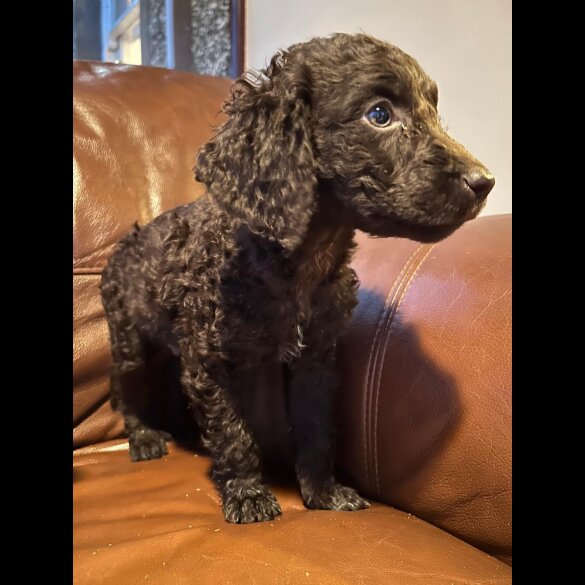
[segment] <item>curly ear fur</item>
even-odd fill
[[[219,129],[215,137],[204,145],[198,153],[195,178],[204,184],[219,205],[247,226],[251,231],[276,241],[291,253],[302,241],[315,204],[316,173],[311,137],[310,79],[306,66],[287,63],[286,56],[282,52],[273,58],[270,66],[259,75],[252,73],[245,74],[233,84],[231,94],[223,108],[230,117]]]

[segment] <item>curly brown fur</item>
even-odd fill
[[[423,241],[438,241],[478,214],[494,181],[485,168],[442,129],[437,112],[437,87],[413,59],[395,47],[364,35],[337,34],[290,47],[277,55],[261,74],[247,74],[235,82],[224,108],[229,118],[199,153],[195,177],[207,186],[207,197],[164,213],[142,229],[138,227],[120,241],[102,276],[102,295],[111,337],[113,363],[111,381],[113,403],[124,413],[133,459],[158,458],[166,452],[164,439],[144,414],[147,402],[164,394],[149,369],[158,354],[174,364],[176,375],[213,462],[212,477],[221,493],[226,521],[242,523],[267,520],[281,513],[277,500],[261,482],[261,454],[238,403],[238,381],[243,370],[257,369],[276,361],[283,364],[291,433],[296,452],[296,471],[303,500],[309,508],[355,510],[369,506],[353,489],[339,485],[332,476],[334,447],[332,412],[336,342],[348,322],[356,302],[357,278],[350,265],[356,227],[376,236],[401,236]],[[366,114],[375,104],[384,104],[392,119],[386,127],[376,127]]]

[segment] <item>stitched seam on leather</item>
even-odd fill
[[[382,337],[383,341],[383,348],[380,354],[379,364],[377,370],[377,376],[375,398],[372,402],[372,406],[374,409],[372,426],[374,427],[372,435],[375,478],[376,495],[379,497],[380,491],[379,476],[378,453],[378,419],[379,407],[380,385],[385,356],[390,338],[395,317],[401,304],[405,297],[420,268],[436,244],[433,244],[426,249],[425,253],[419,256],[413,264],[410,274],[405,276],[400,283],[399,288],[402,288],[398,297],[399,290],[394,296],[393,301],[398,298],[396,304],[392,306],[384,328],[385,333]],[[427,245],[421,245],[418,250],[423,251]],[[382,340],[379,345],[382,346]]]
[[[398,287],[408,269],[422,246],[420,243],[406,261],[401,271],[396,278],[387,296],[382,310],[378,319],[378,322],[372,343],[366,369],[366,377],[364,385],[364,399],[362,411],[363,435],[364,464],[366,479],[369,487],[371,487],[369,464],[370,442],[370,431],[371,408],[370,399],[371,395],[372,365],[372,357],[379,342],[380,335],[390,307]]]
[[[391,300],[383,323],[375,350],[374,360],[371,368],[370,385],[369,424],[368,435],[373,472],[372,470],[374,488],[372,491],[379,495],[376,478],[377,454],[377,418],[379,394],[379,388],[381,373],[383,367],[385,354],[382,350],[383,341],[390,326],[395,313],[396,300],[401,295],[405,282],[409,282],[420,261],[421,256],[427,249],[427,245],[421,243],[415,251],[411,259],[412,260],[403,272],[400,279],[395,284],[395,289]],[[384,344],[384,350],[388,346]]]
[[[74,268],[73,271],[73,275],[99,275],[103,271],[103,267],[99,268]]]

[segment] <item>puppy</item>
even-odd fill
[[[437,112],[438,88],[413,58],[391,45],[365,35],[338,34],[295,45],[277,54],[260,74],[246,74],[234,83],[224,109],[229,118],[198,154],[195,178],[206,185],[207,196],[167,212],[121,239],[102,274],[101,292],[110,332],[112,352],[111,391],[113,405],[123,413],[133,461],[156,458],[167,453],[164,435],[144,416],[144,406],[152,397],[164,404],[166,390],[149,373],[149,365],[162,354],[169,361],[190,413],[213,460],[211,475],[222,497],[224,515],[227,522],[244,523],[269,520],[282,513],[277,501],[261,480],[261,453],[238,404],[238,382],[242,375],[276,362],[282,365],[298,483],[305,506],[312,509],[357,510],[370,505],[351,488],[339,484],[332,475],[334,456],[332,401],[336,383],[335,346],[356,304],[357,277],[350,266],[356,228],[379,237],[400,236],[427,243],[441,240],[479,213],[495,181],[486,168],[443,130]]]

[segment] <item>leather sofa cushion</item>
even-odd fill
[[[197,583],[229,585],[317,583],[321,585],[365,584],[442,585],[469,583],[511,584],[511,570],[509,566],[435,527],[406,513],[378,504],[365,511],[353,512],[310,511],[304,508],[296,490],[275,486],[275,493],[283,507],[283,515],[272,522],[247,525],[228,524],[223,519],[217,493],[207,476],[208,459],[172,446],[168,457],[148,462],[130,463],[126,443],[110,443],[78,450],[74,455],[74,581],[86,585],[143,585],[147,583],[182,585]]]

